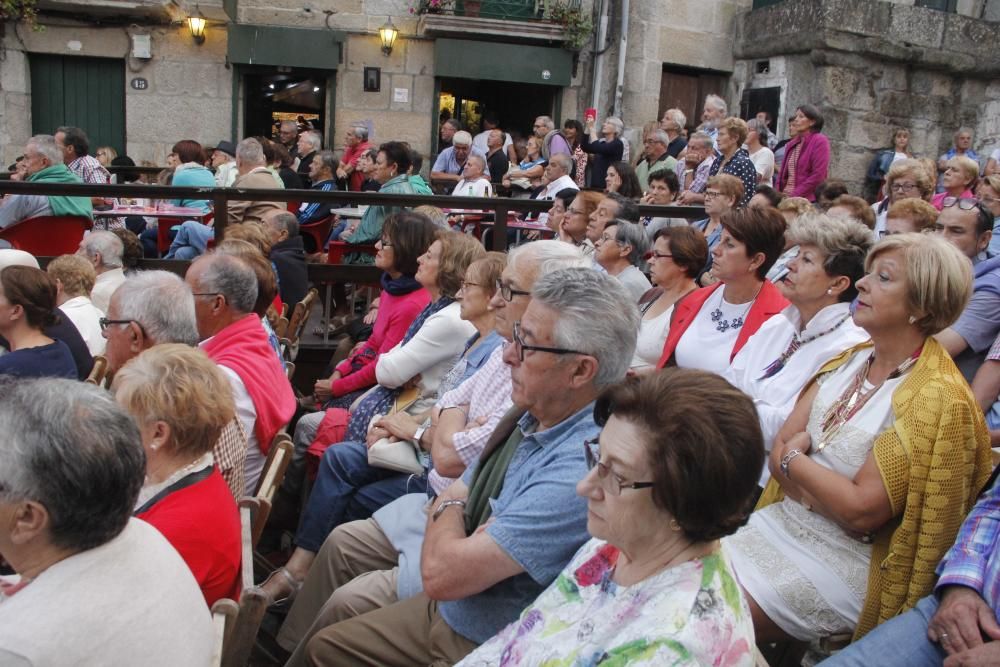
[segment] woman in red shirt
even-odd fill
[[[235,409],[230,384],[218,367],[199,349],[179,344],[163,344],[149,348],[117,372],[114,385],[116,399],[133,417],[139,426],[146,455],[146,479],[138,499],[135,515],[158,529],[179,553],[191,570],[209,606],[222,597],[237,599],[240,591],[241,529],[238,508],[230,491],[214,462],[212,450],[224,426],[234,418]]]

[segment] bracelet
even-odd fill
[[[455,499],[442,502],[434,512],[431,519],[436,522],[439,517],[448,507],[455,506],[460,506],[465,509],[466,505],[466,501],[462,500]]]
[[[453,406],[449,406],[441,409],[440,412],[443,413],[448,410],[455,409],[461,411],[465,417],[467,422],[469,418],[469,413],[459,405],[455,405]]]
[[[786,478],[790,479],[789,465],[791,461],[802,453],[799,449],[792,449],[784,455],[780,462],[780,467],[781,471]]]

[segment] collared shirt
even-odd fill
[[[511,380],[510,367],[505,364],[502,358],[506,343],[496,346],[481,368],[454,389],[444,394],[436,404],[442,410],[458,406],[468,405],[467,422],[471,423],[479,417],[487,417],[487,421],[481,426],[455,433],[452,438],[454,450],[467,468],[473,467],[494,430],[502,417],[511,407]],[[435,469],[429,473],[429,483],[438,494],[453,481],[440,475]]]
[[[246,491],[245,487],[244,468],[247,452],[247,436],[243,426],[238,417],[234,417],[223,429],[213,449],[216,464],[223,478],[226,482],[236,500],[242,498]]]
[[[700,193],[704,191],[707,186],[707,182],[711,168],[716,156],[714,153],[701,162],[698,166],[695,171],[690,187],[685,189],[695,193]],[[684,177],[687,167],[685,161],[678,161],[676,168],[676,172],[680,185],[681,192],[685,190],[684,185],[685,180]]]
[[[103,354],[106,346],[106,340],[103,336],[99,321],[105,312],[93,305],[89,296],[80,296],[69,299],[60,305],[60,309],[77,329],[92,355],[98,355]]]
[[[120,285],[126,281],[123,268],[113,268],[97,275],[94,287],[91,293],[91,300],[94,306],[103,311],[107,312],[111,296]]]
[[[537,199],[546,199],[544,200],[554,199],[557,193],[564,189],[580,190],[573,178],[568,175],[564,175],[548,184],[542,192],[538,195]],[[547,211],[539,214],[538,220],[539,224],[545,224],[548,217]]]
[[[774,438],[791,412],[803,387],[827,361],[847,349],[868,339],[867,332],[855,325],[850,316],[850,303],[838,303],[826,307],[817,312],[800,332],[801,316],[797,308],[790,305],[779,314],[767,320],[747,342],[723,373],[723,377],[754,400],[762,430],[766,450],[770,451]],[[764,377],[768,368],[785,353],[797,333],[803,345],[785,360],[784,366],[769,377]],[[760,481],[763,487],[769,477],[766,461]],[[839,322],[839,326],[825,335],[815,338],[817,334],[828,330]]]
[[[491,500],[492,520],[484,530],[501,549],[524,569],[522,573],[499,582],[484,591],[459,600],[440,602],[438,608],[441,616],[454,631],[476,643],[483,643],[516,618],[555,578],[589,537],[586,527],[586,501],[575,493],[576,484],[588,473],[581,448],[583,441],[596,436],[600,431],[593,419],[593,402],[560,423],[538,432],[538,421],[526,413],[518,423],[524,435],[510,461],[499,496]],[[471,466],[462,477],[469,484],[475,471]]]
[[[935,588],[936,593],[944,586],[957,585],[969,587],[979,593],[1000,621],[1000,552],[995,547],[1000,537],[1000,521],[996,521],[1000,513],[1000,484],[994,483],[990,489],[982,496],[961,525],[956,541],[945,555],[937,569],[939,578]]]
[[[84,155],[73,160],[68,166],[69,169],[82,179],[84,183],[97,184],[106,184],[110,182],[110,174],[104,166],[95,158],[89,155]]]
[[[441,152],[438,156],[432,168],[433,172],[442,172],[450,174],[461,174],[464,167],[464,162],[459,163],[455,157],[455,151],[454,147],[450,147]],[[473,147],[470,147],[469,156],[475,155],[481,157],[485,163],[487,162],[485,154]],[[485,168],[484,175],[489,178],[488,163]]]

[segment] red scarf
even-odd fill
[[[262,326],[260,319],[255,314],[250,314],[221,330],[203,344],[202,348],[209,357],[218,364],[229,368],[239,376],[252,400],[256,411],[256,419],[254,429],[261,451],[267,455],[275,434],[290,421],[295,409],[296,401],[290,385]]]

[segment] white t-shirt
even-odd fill
[[[674,306],[672,305],[657,317],[647,320],[641,320],[637,337],[637,343],[630,367],[634,369],[638,368],[653,367],[657,364],[662,353],[665,341],[669,331],[670,318],[673,312]]]
[[[707,300],[679,340],[674,354],[677,366],[684,368],[693,368],[721,374],[728,368],[733,347],[753,302],[738,304],[729,304],[723,297],[724,287],[720,287]]]
[[[485,155],[489,155],[489,149],[487,144],[488,136],[492,130],[486,130],[479,133],[473,138],[472,146]],[[513,142],[509,133],[504,133],[504,142],[502,148],[503,153],[506,155],[508,151],[508,147],[512,145]]]
[[[10,596],[0,596],[0,664],[6,667],[68,665],[96,667],[126,665],[149,667],[209,666],[213,647],[213,629],[210,612],[189,567],[157,529],[133,517],[119,536],[104,545],[77,554],[52,565],[21,590]]]
[[[763,147],[755,153],[750,154],[750,158],[754,165],[757,172],[761,177],[760,184],[773,185],[773,177],[775,165],[775,160],[773,152],[768,147]]]
[[[490,181],[485,178],[481,177],[478,179],[471,181],[463,179],[458,182],[453,192],[453,196],[486,197],[492,197],[492,187]]]

